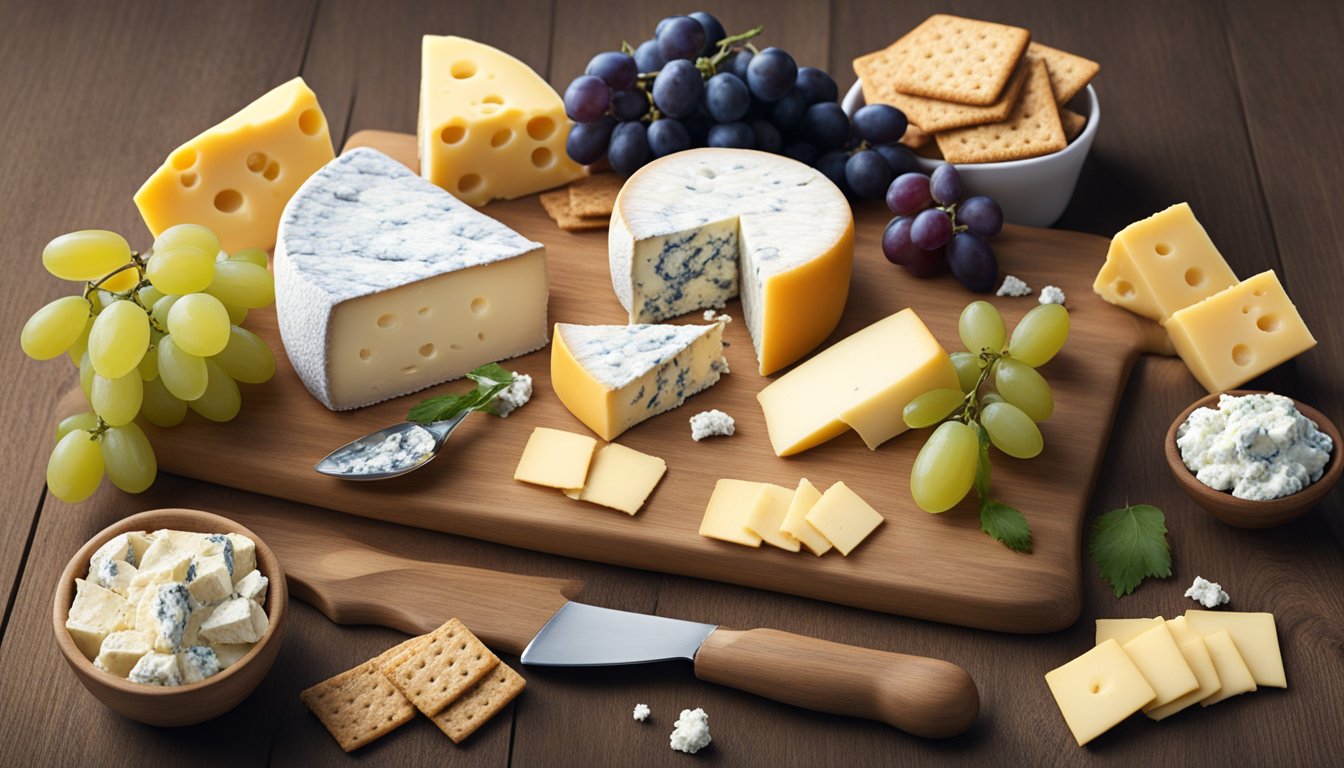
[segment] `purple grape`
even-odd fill
[[[566,141],[566,153],[572,160],[582,165],[588,165],[596,162],[606,155],[612,132],[616,124],[616,120],[608,115],[595,123],[579,124],[572,127]]]
[[[749,124],[755,137],[755,148],[762,151],[778,154],[783,147],[783,139],[781,133],[773,124],[765,120],[758,119],[752,120]]]
[[[969,290],[982,293],[992,291],[997,282],[998,270],[997,260],[992,249],[985,239],[969,232],[960,232],[953,237],[946,250],[946,259],[954,276]]]
[[[891,169],[893,177],[899,176],[908,172],[917,171],[919,166],[914,153],[909,148],[899,144],[879,144],[871,148],[884,158]]]
[[[746,84],[734,74],[721,72],[712,77],[706,82],[704,97],[706,107],[711,116],[720,123],[734,122],[743,118],[751,105],[751,96]]]
[[[929,177],[921,173],[911,172],[897,176],[886,191],[886,203],[892,213],[912,216],[930,206],[931,202],[929,187]]]
[[[903,265],[908,272],[917,277],[930,277],[941,273],[947,269],[947,262],[944,256],[944,248],[932,250],[918,249],[920,253],[908,263]]]
[[[676,118],[683,118],[689,116],[699,103],[704,92],[704,81],[694,64],[685,60],[675,60],[666,64],[654,80],[652,92],[655,105],[666,115]]]
[[[884,255],[891,263],[903,266],[916,262],[927,252],[915,245],[910,239],[910,228],[913,221],[911,217],[899,216],[891,219],[884,231],[882,241],[882,248]]]
[[[849,195],[848,183],[845,177],[845,167],[849,156],[842,150],[834,150],[820,155],[815,163],[815,167],[841,190],[844,194]]]
[[[838,88],[835,82],[828,73],[818,68],[809,66],[798,68],[797,75],[796,87],[807,106],[821,102],[835,102],[838,98]]]
[[[808,107],[801,122],[799,131],[803,139],[823,150],[840,149],[849,137],[850,120],[840,106],[833,102],[819,102]]]
[[[582,75],[575,79],[567,88],[563,99],[567,115],[577,123],[590,123],[598,121],[607,111],[611,100],[611,90],[602,79],[591,75]]]
[[[651,123],[647,130],[647,137],[650,150],[655,158],[664,156],[691,148],[691,137],[685,126],[678,120],[671,118],[662,118]]]
[[[608,160],[616,172],[624,176],[629,176],[650,160],[650,150],[646,126],[640,122],[619,123],[613,130],[608,151]]]
[[[951,163],[945,163],[938,166],[930,175],[930,192],[933,199],[942,205],[950,205],[958,201],[963,193],[963,185],[959,172]]]
[[[708,146],[715,147],[750,149],[755,148],[755,136],[750,126],[742,122],[730,122],[716,124],[710,128],[708,135]]]
[[[953,229],[950,217],[945,212],[931,208],[920,212],[914,219],[911,228],[911,241],[925,250],[934,250],[943,248],[952,237]]]
[[[707,145],[709,131],[715,123],[704,107],[702,102],[689,117],[682,119],[690,137],[693,147],[702,147]]]
[[[778,100],[769,104],[768,118],[773,125],[783,133],[790,133],[798,127],[806,110],[807,106],[803,97],[795,88]]]
[[[845,173],[846,179],[855,196],[861,199],[874,199],[882,197],[892,180],[891,168],[880,155],[870,150],[861,150],[851,155],[846,162]]]
[[[957,209],[957,218],[959,223],[965,225],[970,232],[981,237],[992,237],[1000,232],[1004,223],[1002,210],[996,201],[986,196],[973,196],[962,202]]]
[[[729,72],[736,75],[746,83],[749,65],[754,56],[753,51],[746,49],[739,49],[728,56],[717,66],[717,72]]]
[[[764,102],[771,102],[779,100],[795,85],[798,69],[796,63],[788,53],[780,49],[771,47],[762,51],[751,59],[748,68],[746,81],[753,96]]]
[[[643,73],[650,73],[659,71],[665,65],[666,61],[659,52],[656,40],[651,39],[643,42],[636,49],[633,57],[636,61],[638,72]]]
[[[897,142],[905,132],[908,122],[904,113],[894,107],[884,104],[868,104],[858,109],[853,116],[854,127],[859,137],[871,144],[889,144]]]
[[[635,59],[630,55],[616,51],[600,52],[592,58],[585,69],[585,74],[599,77],[614,91],[624,91],[634,87],[638,73]]]
[[[795,160],[810,166],[815,164],[818,158],[818,151],[810,144],[803,142],[795,142],[783,147],[782,154]]]
[[[656,35],[659,53],[669,63],[675,60],[694,60],[700,53],[706,44],[706,31],[699,21],[687,16],[676,16],[667,18],[660,22]]]
[[[675,16],[671,16],[665,17],[658,22],[655,28],[655,37],[662,32],[666,25],[674,19],[679,17]]]
[[[699,22],[706,32],[706,42],[699,55],[709,57],[718,52],[718,43],[728,36],[722,24],[712,15],[703,11],[696,11],[687,15]]]
[[[621,122],[641,119],[648,111],[649,105],[647,94],[643,91],[636,89],[613,92],[611,100],[611,113]]]

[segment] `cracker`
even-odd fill
[[[888,48],[854,60],[854,69],[860,80],[866,102],[888,104],[901,110],[909,120],[929,134],[964,127],[1004,121],[1008,117],[1019,96],[1028,72],[1025,62],[1019,65],[1003,90],[998,101],[986,106],[972,106],[902,93],[894,85],[894,75],[902,65],[897,52],[899,42]]]
[[[1060,106],[1059,114],[1066,141],[1071,142],[1080,135],[1086,125],[1087,119],[1086,117],[1078,113]]]
[[[1028,48],[1028,56],[1044,59],[1048,68],[1052,90],[1057,104],[1066,104],[1092,80],[1101,69],[1098,63],[1080,56],[1053,48],[1033,41]]]
[[[1040,156],[1063,149],[1067,144],[1057,108],[1051,91],[1047,66],[1042,58],[1031,62],[1031,73],[1018,104],[1008,119],[1001,123],[965,128],[937,134],[937,143],[946,161],[954,163],[972,163],[995,162]]]
[[[304,690],[300,696],[301,700],[319,719],[347,753],[381,737],[414,718],[416,709],[380,671],[373,661],[369,661]]]
[[[526,683],[521,675],[501,661],[489,674],[445,709],[430,719],[457,744],[462,742],[507,705],[525,688]]]
[[[623,183],[622,177],[615,173],[602,173],[580,179],[569,185],[570,210],[573,215],[582,218],[602,217],[609,219],[614,209],[614,203]]]
[[[933,134],[925,131],[912,122],[909,123],[905,132],[898,142],[912,149],[918,149],[927,145],[934,140]]]
[[[894,44],[901,67],[893,73],[893,85],[902,93],[970,105],[990,105],[998,101],[1030,41],[1030,33],[1022,28],[936,13]]]
[[[418,709],[431,717],[441,711],[493,669],[500,661],[458,619],[453,618],[432,632],[419,638],[399,654],[393,656],[381,669],[382,673]]]
[[[570,201],[570,194],[567,188],[544,193],[540,195],[541,204],[551,218],[557,222],[561,229],[572,232],[607,228],[609,224],[609,218],[601,217],[582,218],[573,214]]]

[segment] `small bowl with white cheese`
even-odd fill
[[[1236,527],[1257,529],[1278,526],[1300,517],[1315,506],[1335,487],[1344,471],[1344,463],[1339,460],[1341,433],[1337,427],[1319,411],[1289,398],[1262,391],[1238,390],[1208,395],[1192,404],[1175,419],[1166,434],[1165,455],[1174,479],[1193,500],[1220,521]]]
[[[84,686],[106,706],[132,719],[156,726],[186,726],[210,720],[236,707],[256,689],[275,662],[283,640],[288,597],[284,574],[274,553],[250,529],[218,515],[188,509],[159,509],[132,515],[104,529],[83,546],[66,565],[55,591],[53,618],[57,646]]]

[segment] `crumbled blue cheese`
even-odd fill
[[[100,562],[108,560],[117,560],[126,562],[133,565],[137,564],[137,556],[130,539],[131,534],[125,533],[116,536],[97,549],[90,559],[90,573],[92,573]]]
[[[268,629],[269,619],[257,603],[251,600],[242,598],[232,598],[219,604],[200,627],[200,637],[211,644],[234,644],[258,642]]]
[[[136,628],[150,632],[156,650],[163,653],[175,652],[181,648],[182,640],[192,609],[190,593],[187,585],[178,581],[160,586],[152,599],[151,608],[152,626]]]
[[[1066,299],[1064,291],[1057,286],[1047,285],[1041,291],[1038,300],[1040,304],[1065,304]]]
[[[419,463],[434,449],[435,437],[427,430],[419,426],[393,433],[376,443],[361,443],[341,452],[329,460],[335,471],[345,474],[371,474],[401,470]]]
[[[1220,584],[1211,582],[1201,577],[1197,576],[1189,589],[1184,593],[1184,597],[1189,597],[1206,608],[1211,609],[1230,602],[1230,596],[1222,589]]]
[[[633,712],[633,719],[637,721],[643,722],[648,718],[651,713],[650,707],[647,704],[639,703],[635,705]]]
[[[513,382],[504,390],[498,394],[492,404],[494,411],[499,417],[504,418],[517,409],[529,402],[533,393],[533,380],[530,375],[517,372],[513,372]]]
[[[706,309],[703,314],[703,319],[707,322],[716,322],[726,324],[733,322],[731,316],[717,313],[715,309]]]
[[[1320,478],[1333,448],[1333,440],[1297,410],[1291,399],[1275,394],[1235,396],[1223,394],[1217,408],[1198,408],[1177,430],[1177,444],[1184,463],[1204,485],[1217,490],[1230,490],[1234,497],[1251,500],[1269,500],[1297,493]]]
[[[1008,274],[995,294],[1000,297],[1023,297],[1031,294],[1032,290],[1026,282],[1015,276]]]
[[[711,742],[711,738],[708,725],[708,716],[701,707],[693,710],[683,709],[674,725],[674,729],[670,736],[670,747],[675,750],[693,754],[706,746]]]
[[[182,684],[181,676],[176,656],[172,654],[153,652],[149,652],[139,659],[129,673],[128,679],[132,682],[142,684],[164,686],[176,686]]]
[[[123,596],[127,595],[133,578],[138,572],[134,566],[123,560],[103,559],[97,561],[95,566],[91,567],[89,574],[90,581]]]
[[[693,441],[697,441],[714,436],[732,436],[735,431],[735,420],[725,412],[714,409],[696,414],[689,419]]]
[[[199,682],[213,676],[221,670],[221,664],[214,650],[206,646],[193,646],[183,650],[178,656],[178,662],[182,684],[189,684]]]

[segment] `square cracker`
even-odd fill
[[[1045,60],[1048,68],[1052,90],[1057,104],[1066,104],[1094,78],[1101,68],[1098,63],[1080,56],[1053,48],[1033,41],[1028,47],[1028,55]]]
[[[925,131],[912,122],[909,122],[905,132],[898,142],[912,149],[918,149],[927,145],[932,142],[934,138],[932,134]]]
[[[456,743],[460,743],[511,702],[525,687],[526,683],[520,674],[501,661],[489,674],[445,709],[430,719]]]
[[[1023,28],[935,13],[894,45],[901,66],[893,75],[893,85],[901,93],[972,105],[989,105],[998,101],[1030,41],[1030,33]]]
[[[854,60],[853,67],[861,83],[866,103],[888,104],[901,110],[911,122],[928,134],[969,126],[998,122],[1007,119],[1020,94],[1029,69],[1024,62],[1018,66],[1012,77],[1004,87],[998,101],[984,106],[972,106],[902,93],[894,85],[894,75],[902,66],[897,51],[899,41],[886,49],[869,54]]]
[[[610,217],[613,211],[616,198],[623,184],[623,178],[614,172],[597,174],[580,179],[569,185],[570,210],[573,215],[581,218]]]
[[[381,668],[382,673],[419,710],[431,717],[439,713],[492,670],[500,661],[457,618],[453,618],[432,632],[410,642],[400,654],[393,655]]]
[[[1042,58],[1031,61],[1032,71],[1019,102],[1008,119],[1001,123],[970,127],[937,134],[937,144],[945,159],[952,163],[973,163],[996,162],[1040,156],[1063,149],[1067,145],[1057,106],[1054,101],[1046,63]]]
[[[1061,106],[1059,111],[1061,123],[1065,134],[1066,141],[1071,142],[1080,135],[1086,125],[1087,117]]]
[[[381,737],[414,718],[416,710],[406,698],[380,672],[374,661],[369,661],[304,690],[300,696],[301,700],[319,719],[347,753]]]
[[[573,213],[570,200],[570,193],[568,189],[560,189],[544,193],[540,195],[541,204],[548,214],[563,230],[571,232],[604,229],[609,226],[609,217],[592,217],[586,218],[577,216]]]

